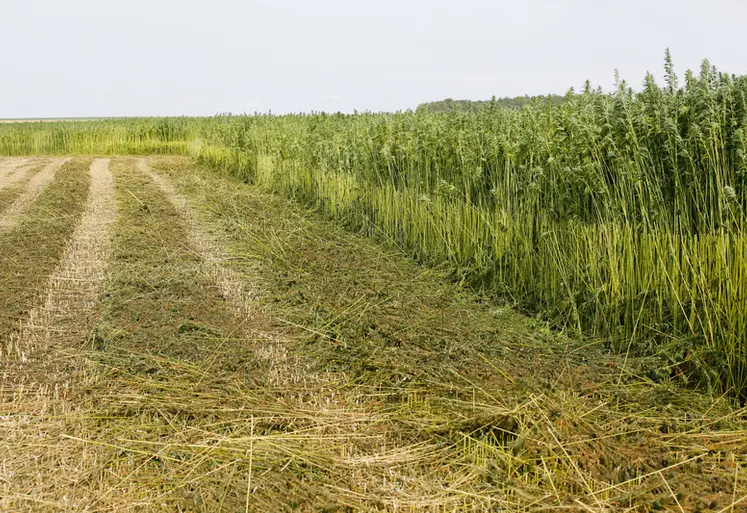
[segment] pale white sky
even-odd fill
[[[664,49],[670,46],[679,76],[688,68],[697,69],[705,56],[724,72],[747,74],[747,0],[459,0],[0,0],[0,118],[25,117],[157,115],[210,115],[220,112],[267,112],[386,110],[415,108],[420,102],[448,98],[475,100],[527,94],[563,93],[571,86],[580,87],[587,78],[609,90],[616,67],[633,86],[639,86],[647,69],[660,78]]]

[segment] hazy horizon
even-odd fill
[[[0,0],[0,118],[38,118],[212,115],[220,113],[339,111],[389,111],[413,109],[422,102],[456,99],[481,100],[498,97],[564,93],[571,87],[580,88],[587,79],[608,91],[614,82],[614,69],[636,89],[648,70],[661,80],[665,47],[670,48],[679,77],[689,68],[697,70],[705,57],[725,73],[747,74],[743,48],[747,42],[747,3],[738,0],[631,2],[619,7],[586,0],[502,2],[467,0],[458,4],[443,1],[323,0],[311,3],[300,0],[215,0],[208,5],[193,0],[149,2],[138,0],[116,5],[90,0],[73,0],[69,2]]]

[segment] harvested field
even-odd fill
[[[54,178],[56,173],[69,159],[53,159],[48,163],[28,181],[24,190],[0,215],[0,232],[9,230],[22,220],[25,212],[44,191]],[[16,171],[13,176],[19,176],[20,171]],[[23,179],[24,174],[18,179]],[[7,183],[13,183],[10,179]]]
[[[117,157],[0,161],[2,171],[26,166],[29,174],[2,215],[0,281],[0,511],[227,511],[741,511],[747,509],[747,411],[723,396],[683,388],[674,380],[649,380],[650,359],[609,353],[597,345],[551,332],[545,324],[478,296],[452,281],[444,271],[417,265],[394,246],[349,233],[311,211],[183,157]]]

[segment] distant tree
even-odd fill
[[[491,102],[505,108],[519,108],[534,101],[548,101],[556,106],[566,101],[566,96],[556,95],[552,95],[540,96],[523,96],[498,98],[494,97],[489,101],[456,100],[449,98],[439,101],[422,103],[417,107],[416,111],[441,112],[478,110],[487,107]]]

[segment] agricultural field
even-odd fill
[[[647,77],[643,91],[634,94],[623,81],[612,95],[588,88],[558,101],[534,100],[516,109],[489,102],[471,110],[402,113],[98,120],[0,124],[0,510],[5,511],[648,511],[747,511],[747,183],[747,78],[721,74],[707,62],[681,84],[668,69],[663,88]]]

